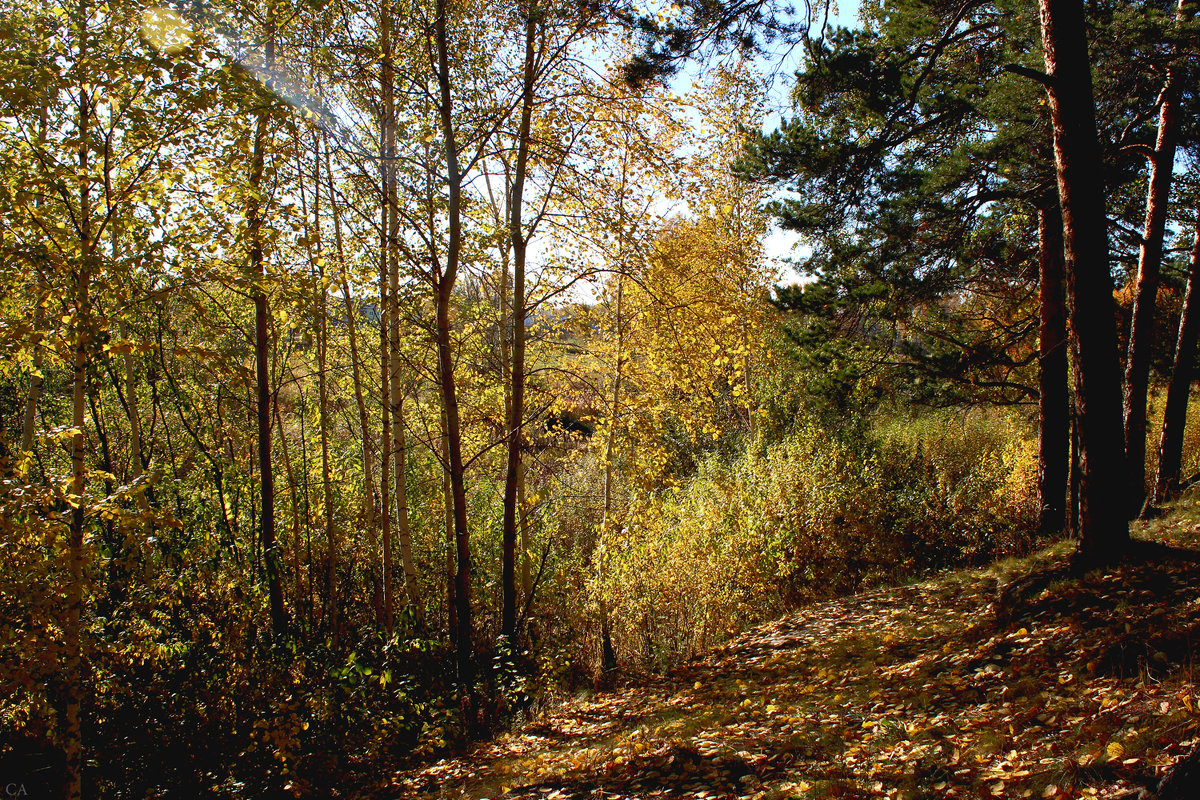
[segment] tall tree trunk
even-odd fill
[[[364,488],[363,499],[363,520],[368,534],[368,552],[374,554],[378,543],[376,539],[378,506],[379,500],[375,482],[375,468],[370,419],[367,411],[364,393],[358,344],[357,317],[349,282],[336,193],[333,181],[329,146],[326,139],[326,175],[344,303],[349,344],[354,395],[358,414],[363,463]],[[382,609],[379,575],[373,559],[367,561],[366,570],[373,585],[376,609]],[[376,615],[378,621],[383,617],[380,610]]]
[[[602,519],[595,553],[596,574],[600,582],[599,604],[602,646],[602,667],[605,672],[612,672],[618,666],[612,639],[607,604],[603,595],[603,584],[607,538],[611,524],[615,447],[625,356],[623,348],[624,340],[623,307],[624,274],[618,276],[616,307],[617,347],[614,368],[612,396],[609,411],[609,429],[606,438],[604,456],[604,473],[602,491]]]
[[[1049,93],[1057,178],[1063,221],[1065,267],[1080,444],[1081,483],[1079,560],[1083,563],[1096,563],[1119,557],[1130,544],[1125,502],[1127,481],[1123,443],[1121,380],[1108,252],[1104,173],[1097,130],[1082,0],[1039,0],[1045,63],[1051,86]]]
[[[446,565],[446,591],[448,630],[451,642],[457,641],[458,625],[456,590],[456,550],[453,495],[451,488],[448,454],[449,449],[445,410],[441,410],[440,446],[442,469],[442,490],[443,500]]]
[[[1155,150],[1150,158],[1150,174],[1136,288],[1133,304],[1130,334],[1125,373],[1124,418],[1124,439],[1129,471],[1129,513],[1131,517],[1138,515],[1146,499],[1146,406],[1151,356],[1154,334],[1154,318],[1161,266],[1166,217],[1179,127],[1180,69],[1173,63],[1168,65],[1162,93]],[[1186,0],[1179,0],[1177,19],[1184,20]]]
[[[395,348],[391,351],[392,369],[390,386],[393,418],[394,486],[397,510],[397,536],[400,549],[401,566],[405,576],[405,588],[409,609],[417,628],[423,628],[423,616],[417,569],[413,553],[409,506],[407,494],[407,442],[403,406],[405,397],[398,372],[399,356]],[[391,317],[392,325],[391,330],[395,335],[397,310],[393,305]],[[398,338],[393,338],[393,342],[398,342]]]
[[[457,620],[456,664],[460,688],[469,695],[474,678],[473,633],[471,594],[471,555],[467,516],[460,415],[456,393],[450,319],[450,307],[460,259],[462,235],[461,174],[458,158],[449,67],[449,46],[447,32],[447,0],[437,0],[434,30],[441,129],[444,141],[447,185],[449,194],[448,217],[448,240],[444,264],[436,276],[436,332],[439,378],[443,406],[445,410],[449,468],[454,521],[457,564],[455,584]]]
[[[392,574],[393,568],[391,522],[392,441],[391,392],[391,370],[389,358],[390,321],[390,255],[391,205],[388,192],[395,158],[394,129],[394,71],[391,28],[392,24],[390,0],[382,0],[380,10],[382,112],[381,117],[381,239],[379,288],[380,292],[380,351],[382,419],[380,487],[384,616],[384,628],[389,637],[394,629],[394,598]]]
[[[273,414],[278,433],[280,449],[284,464],[291,507],[292,528],[291,533],[291,546],[293,577],[293,593],[297,607],[297,614],[299,618],[299,626],[302,631],[311,629],[310,609],[306,609],[301,600],[304,596],[304,582],[301,575],[300,561],[301,517],[300,504],[296,478],[291,459],[281,413],[277,403],[273,410]],[[311,571],[311,563],[307,567]]]
[[[1038,448],[1039,498],[1039,531],[1044,534],[1062,531],[1066,522],[1066,507],[1069,460],[1069,432],[1068,346],[1067,342],[1062,229],[1061,215],[1056,199],[1038,211],[1040,284],[1039,289],[1039,437]]]
[[[269,349],[269,318],[266,264],[262,239],[262,213],[261,196],[265,155],[269,133],[269,105],[271,101],[265,92],[259,92],[258,99],[261,104],[256,119],[247,207],[247,225],[249,237],[249,258],[253,282],[253,299],[255,310],[255,348],[257,400],[257,456],[260,479],[261,517],[260,541],[267,579],[272,628],[276,635],[285,635],[287,627],[287,617],[283,602],[275,529],[274,484],[271,460],[271,403]],[[266,21],[264,65],[269,75],[274,68],[274,20],[273,5],[268,1]]]
[[[326,273],[321,232],[320,195],[320,139],[316,137],[314,152],[314,176],[313,213],[316,247],[319,289],[318,328],[317,354],[318,358],[319,431],[322,481],[322,497],[327,556],[326,589],[326,622],[335,650],[338,645],[337,555],[336,529],[333,518],[333,498],[329,448],[329,407],[327,370],[328,360],[328,318]]]
[[[309,611],[309,627],[310,631],[315,627],[314,622],[319,619],[317,615],[314,586],[314,562],[312,545],[310,475],[307,445],[307,432],[306,428],[307,408],[306,396],[301,383],[297,382],[296,386],[299,405],[297,417],[299,429],[300,459],[301,463],[299,472],[300,484],[303,500],[303,525],[305,537],[306,569],[307,582],[306,604]]]
[[[1155,502],[1162,502],[1178,490],[1181,478],[1181,467],[1188,400],[1193,374],[1197,341],[1200,336],[1200,281],[1200,212],[1198,212],[1194,239],[1189,264],[1187,282],[1179,326],[1173,369],[1168,391],[1159,447],[1159,456],[1154,495]]]
[[[418,628],[422,623],[421,603],[416,566],[413,555],[410,519],[407,492],[407,444],[403,408],[405,393],[401,375],[399,292],[399,211],[394,144],[394,108],[385,107],[385,115],[389,120],[389,147],[387,177],[385,188],[388,211],[387,244],[387,256],[389,264],[389,298],[388,321],[389,404],[392,423],[392,442],[394,489],[396,500],[396,526],[408,605]]]
[[[521,446],[524,416],[525,368],[526,337],[525,324],[526,304],[525,275],[528,243],[522,219],[524,189],[529,157],[531,120],[533,108],[533,86],[536,78],[535,41],[538,14],[535,7],[527,11],[521,107],[518,135],[518,147],[509,207],[510,213],[509,236],[513,254],[512,345],[511,379],[507,426],[507,459],[503,500],[502,547],[502,601],[501,634],[509,638],[515,634],[517,601],[516,582],[516,561],[518,514],[518,488],[521,476]]]
[[[374,474],[375,468],[369,417],[366,406],[361,373],[357,332],[357,317],[350,288],[336,194],[332,176],[330,152],[326,139],[326,179],[334,228],[335,242],[340,271],[340,278],[343,295],[350,352],[353,386],[359,421],[365,489],[363,505],[364,521],[369,530],[373,530],[376,523],[376,511],[378,499]]]

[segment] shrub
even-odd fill
[[[635,496],[625,509],[620,527],[610,536],[604,572],[595,579],[595,591],[608,605],[619,655],[626,664],[656,669],[684,659],[746,627],[801,603],[911,577],[939,568],[978,562],[1028,547],[1036,512],[1036,441],[1027,424],[1012,412],[938,411],[881,418],[864,430],[836,435],[818,425],[798,423],[778,442],[753,441],[729,464],[711,456],[687,482]]]

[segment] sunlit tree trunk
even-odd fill
[[[612,641],[610,620],[603,585],[605,573],[606,540],[612,523],[614,461],[625,357],[623,309],[624,293],[624,274],[618,276],[616,304],[616,350],[613,370],[613,386],[608,416],[609,424],[604,451],[604,467],[602,493],[602,518],[595,552],[595,567],[598,580],[600,621],[601,625],[602,664],[604,671],[611,672],[617,668],[617,661]]]
[[[1108,253],[1103,162],[1097,132],[1082,0],[1039,0],[1045,62],[1051,88],[1049,94],[1058,187],[1063,220],[1065,271],[1070,324],[1081,465],[1079,555],[1082,562],[1100,562],[1119,557],[1130,545],[1125,499],[1128,495],[1123,443],[1121,380]]]
[[[519,467],[517,486],[517,502],[519,514],[521,562],[521,572],[520,576],[522,595],[528,605],[533,588],[532,582],[530,541],[526,484],[527,472],[526,465],[523,460]]]
[[[333,512],[332,474],[330,465],[329,444],[328,349],[328,313],[326,271],[321,232],[320,191],[320,139],[316,138],[314,150],[314,172],[313,215],[315,236],[316,244],[318,289],[318,339],[317,344],[318,374],[319,428],[322,486],[322,503],[327,555],[326,572],[326,624],[335,649],[338,643],[337,556],[338,552]]]
[[[1188,400],[1194,370],[1195,352],[1200,332],[1200,296],[1200,212],[1198,212],[1179,327],[1172,375],[1169,385],[1159,446],[1159,458],[1154,495],[1155,502],[1162,502],[1179,489]]]
[[[1166,78],[1160,96],[1159,118],[1155,149],[1150,156],[1150,173],[1145,215],[1125,372],[1124,419],[1125,448],[1129,471],[1129,513],[1131,517],[1139,513],[1145,501],[1146,463],[1146,408],[1156,302],[1160,275],[1166,218],[1179,126],[1180,68],[1174,64],[1168,64]],[[1179,0],[1176,17],[1182,21],[1187,13],[1186,0]]]
[[[390,345],[390,255],[391,205],[388,194],[395,157],[394,130],[395,117],[394,96],[394,71],[391,28],[391,8],[388,0],[383,0],[380,7],[381,71],[382,112],[381,117],[381,238],[379,287],[380,291],[380,350],[382,422],[380,496],[384,617],[384,630],[390,635],[394,628],[393,562],[391,524],[391,495],[393,443],[391,404],[391,364],[389,359]]]

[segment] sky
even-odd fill
[[[793,268],[786,266],[786,261],[807,258],[808,250],[802,246],[797,247],[796,234],[773,227],[763,242],[766,256],[781,265],[782,283],[789,284],[800,282],[802,276]],[[762,66],[764,71],[777,76],[773,85],[775,106],[784,111],[789,107],[788,98],[792,84],[791,77],[800,65],[798,48],[775,64],[764,58]],[[837,27],[857,27],[860,0],[835,0],[835,7],[830,15],[829,25]],[[764,129],[769,131],[779,126],[782,116],[776,111],[768,115],[764,123]]]

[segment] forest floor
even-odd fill
[[[461,755],[394,777],[384,796],[408,798],[698,798],[990,798],[1116,798],[1152,782],[1200,741],[1200,699],[1192,661],[1200,649],[1200,563],[1186,558],[1155,558],[1077,577],[1051,572],[1070,549],[1066,542],[1031,557],[815,605],[753,630],[668,674],[563,703],[527,725]],[[1166,517],[1137,529],[1142,540],[1200,551],[1200,502],[1191,499]],[[997,586],[1040,569],[1051,578],[1000,617],[996,612]]]

